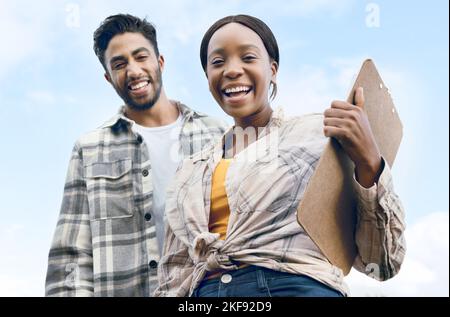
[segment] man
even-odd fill
[[[107,18],[94,33],[94,50],[105,70],[105,77],[125,103],[118,114],[97,129],[81,137],[74,146],[68,170],[61,210],[50,252],[46,282],[46,296],[150,296],[157,285],[157,269],[164,238],[164,212],[165,190],[183,156],[192,154],[211,142],[215,142],[224,132],[224,125],[215,120],[192,110],[179,102],[169,100],[164,91],[161,76],[164,66],[164,57],[159,54],[155,29],[150,23],[130,15],[119,14]]]

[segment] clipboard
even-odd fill
[[[354,171],[354,164],[335,139],[330,139],[326,145],[315,171],[308,184],[303,197],[297,209],[297,220],[331,263],[342,269],[345,276],[350,272],[357,254],[357,249],[354,238],[356,223],[356,198],[354,194],[352,183]],[[347,100],[350,103],[354,104],[355,90],[359,87],[364,87],[365,107],[372,131],[382,156],[387,164],[392,168],[403,134],[403,127],[388,89],[382,80],[372,60],[367,58],[363,64]]]

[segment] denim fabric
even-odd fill
[[[208,280],[204,280],[194,292],[192,297],[342,297],[343,295],[339,292],[307,276],[280,272],[256,266],[252,266],[234,271],[229,271],[223,274],[228,274],[232,277],[230,283],[224,283],[220,277]]]

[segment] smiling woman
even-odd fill
[[[210,90],[214,98],[227,114],[238,120],[237,126],[248,127],[245,118],[258,112],[258,119],[256,123],[261,126],[266,125],[271,112],[268,99],[269,86],[273,87],[271,98],[276,96],[276,79],[279,62],[279,55],[277,43],[275,38],[270,30],[262,24],[256,23],[251,19],[245,19],[237,17],[236,21],[240,23],[230,23],[230,19],[219,20],[205,35],[201,44],[200,55],[203,68],[208,78]],[[248,75],[243,79],[242,73],[244,68]],[[259,107],[253,110],[255,106]]]
[[[324,136],[339,138],[346,152],[355,163],[354,187],[359,205],[356,239],[359,253],[354,267],[363,273],[371,273],[366,269],[377,265],[380,269],[378,279],[385,280],[397,274],[404,258],[405,246],[403,237],[404,215],[400,202],[393,189],[389,167],[379,153],[363,111],[364,99],[362,90],[357,90],[356,105],[336,100],[323,115],[314,114],[291,118],[284,118],[281,111],[272,111],[269,99],[269,90],[275,97],[279,57],[277,42],[269,27],[259,19],[244,14],[220,19],[209,28],[202,41],[200,55],[211,93],[224,112],[233,118],[235,124],[223,137],[221,141],[184,161],[167,193],[166,208],[167,224],[164,253],[158,272],[159,286],[154,295],[161,296],[234,297],[251,296],[321,296],[337,297],[349,294],[341,269],[331,264],[307,233],[297,222],[296,210],[328,139]]]

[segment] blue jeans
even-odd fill
[[[208,280],[204,279],[194,292],[192,297],[343,297],[341,293],[307,276],[280,272],[256,266],[250,266],[234,271],[228,271],[224,273],[220,277]]]

